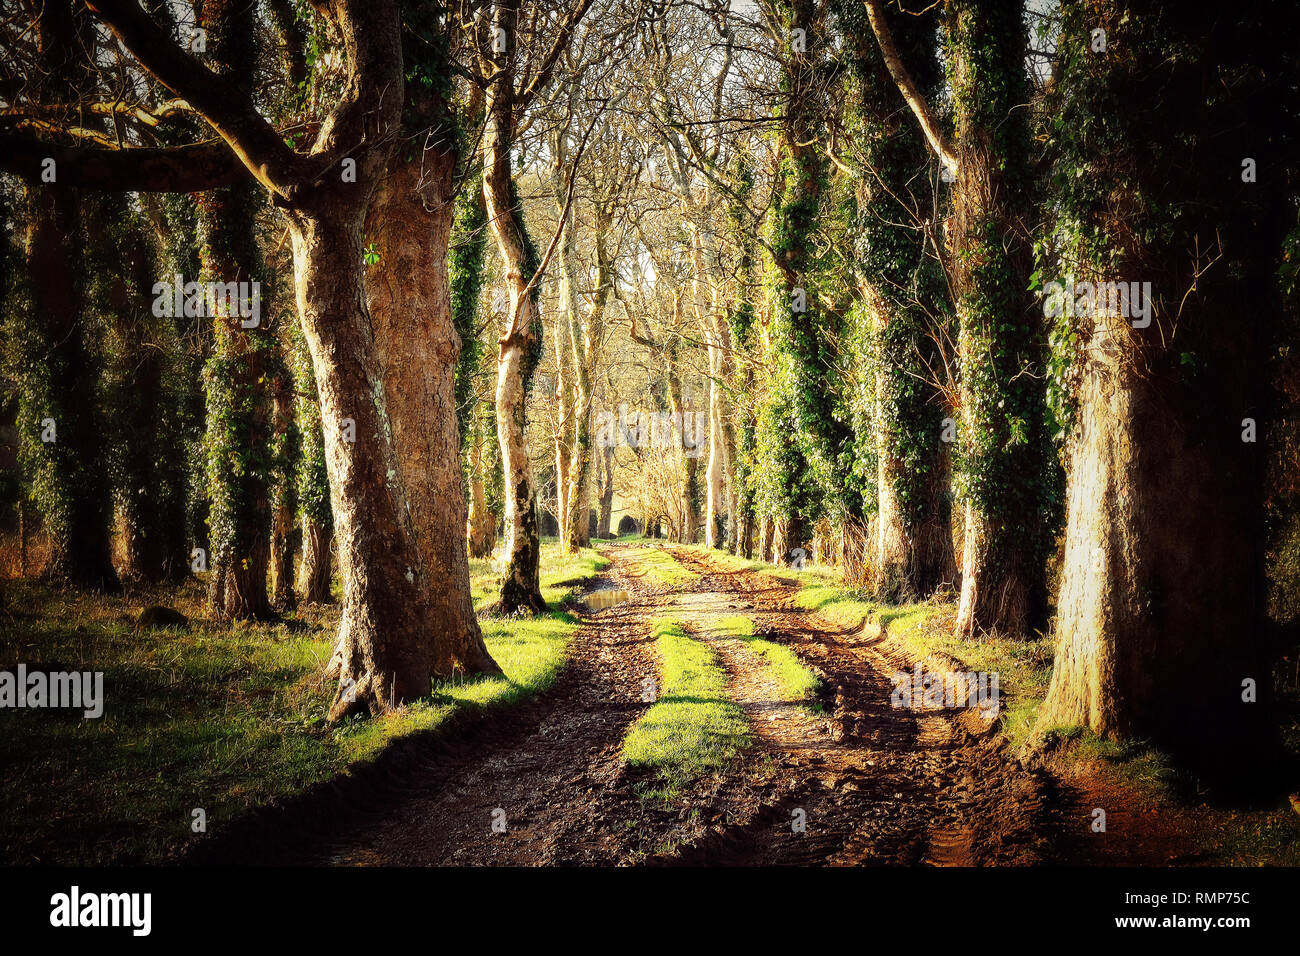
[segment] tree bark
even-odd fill
[[[605,539],[611,537],[612,511],[612,505],[614,493],[614,448],[610,446],[603,449],[599,460],[602,464],[602,479],[600,487],[597,532],[598,538]]]
[[[598,206],[593,217],[594,242],[596,255],[596,286],[590,306],[582,316],[575,307],[568,311],[567,340],[571,348],[573,379],[572,411],[573,425],[569,468],[569,527],[567,538],[570,549],[589,547],[591,534],[590,522],[592,441],[593,385],[606,308],[613,291],[614,267],[607,245],[611,214],[605,206]]]
[[[429,611],[438,625],[433,636],[433,672],[441,677],[461,673],[502,673],[488,652],[473,608],[464,530],[468,518],[460,463],[454,377],[461,344],[453,323],[446,261],[452,225],[455,154],[430,147],[414,160],[395,155],[382,179],[366,220],[366,233],[379,257],[366,282],[367,307],[375,326],[376,356],[384,382],[388,416],[421,570],[417,576],[428,590]]]
[[[27,269],[31,284],[32,326],[39,331],[40,372],[26,391],[24,428],[32,435],[28,467],[39,476],[40,504],[52,552],[46,573],[58,580],[94,589],[116,589],[119,583],[111,559],[112,504],[104,448],[104,430],[96,394],[98,378],[92,359],[94,337],[85,295],[85,277],[79,274],[77,245],[83,237],[80,199],[62,174],[55,183],[41,183],[38,176],[28,188]],[[66,0],[50,0],[42,5],[35,24],[44,73],[33,79],[41,93],[58,102],[73,100],[87,70],[81,51],[88,27]],[[54,441],[43,441],[44,419],[54,420]]]
[[[988,631],[1030,634],[1047,624],[1045,477],[1051,455],[1046,429],[1043,322],[1040,305],[1028,291],[1032,252],[1024,220],[1029,205],[1030,139],[1022,105],[1028,100],[1021,6],[1012,0],[989,3],[955,0],[945,8],[956,96],[959,162],[948,239],[953,251],[959,332],[961,427],[959,435],[967,465],[962,589],[955,630],[961,637]]]
[[[760,533],[759,552],[760,560],[769,563],[773,563],[773,543],[775,528],[775,523],[771,516],[763,515],[760,521]]]
[[[1266,755],[1273,739],[1266,719],[1272,684],[1262,642],[1262,455],[1243,433],[1243,418],[1260,406],[1259,383],[1265,379],[1261,331],[1278,311],[1273,270],[1282,236],[1295,219],[1281,179],[1242,184],[1241,157],[1255,157],[1261,170],[1282,164],[1273,125],[1276,105],[1255,83],[1273,75],[1283,41],[1270,40],[1250,18],[1228,33],[1190,7],[1155,18],[1123,1],[1063,4],[1065,27],[1077,36],[1102,27],[1109,37],[1106,57],[1068,55],[1062,67],[1063,111],[1070,119],[1069,164],[1083,156],[1104,183],[1123,181],[1125,189],[1106,188],[1094,206],[1067,205],[1085,233],[1103,236],[1106,261],[1083,255],[1078,281],[1151,279],[1150,311],[1139,322],[1106,309],[1073,318],[1078,331],[1076,417],[1071,435],[1064,565],[1056,622],[1057,656],[1040,726],[1083,725],[1104,736],[1144,736],[1230,787],[1243,783],[1242,769]],[[1148,162],[1152,152],[1177,151],[1187,160],[1168,170]],[[1099,112],[1119,94],[1128,106],[1120,127]],[[1107,147],[1094,166],[1096,151],[1094,122],[1106,122]],[[1110,133],[1140,131],[1141,144]],[[1254,700],[1248,703],[1247,681],[1257,685]]]
[[[304,517],[302,524],[302,544],[300,590],[302,601],[311,604],[326,604],[332,602],[332,537],[329,531],[310,517]]]
[[[487,505],[484,454],[484,440],[482,416],[475,415],[472,426],[473,434],[470,456],[470,494],[467,530],[469,557],[477,559],[487,558],[492,552],[496,542],[497,516],[491,512]]]
[[[306,212],[290,211],[298,304],[313,362],[319,392],[344,599],[338,647],[340,688],[330,710],[331,721],[365,709],[374,715],[429,694],[434,666],[432,643],[437,627],[429,602],[430,583],[419,576],[424,568],[410,522],[384,394],[383,381],[361,277],[364,203],[339,200]]]
[[[276,373],[272,406],[273,425],[280,453],[275,478],[277,487],[273,491],[271,539],[270,544],[271,599],[275,608],[281,611],[292,608],[296,602],[294,587],[294,550],[296,495],[296,463],[287,445],[293,426],[294,414],[292,380],[282,364]]]
[[[496,394],[497,428],[505,487],[506,565],[499,606],[502,613],[539,613],[547,608],[540,591],[540,538],[536,491],[527,444],[526,396],[528,386],[539,357],[543,327],[537,301],[536,274],[539,264],[525,228],[512,180],[511,158],[516,124],[515,57],[518,2],[498,3],[493,10],[493,30],[507,38],[506,49],[495,50],[492,62],[495,74],[485,96],[484,170],[483,187],[485,204],[502,263],[502,271],[509,298],[507,331],[499,341]]]

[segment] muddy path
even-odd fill
[[[364,810],[320,828],[313,836],[275,854],[273,862],[315,865],[571,865],[617,863],[644,852],[638,845],[646,836],[640,804],[628,782],[621,758],[621,742],[629,727],[650,706],[640,699],[644,679],[656,671],[649,644],[650,622],[672,598],[645,585],[635,563],[615,553],[612,564],[587,590],[612,587],[627,589],[632,600],[596,613],[578,610],[586,622],[571,639],[569,658],[554,686],[526,704],[484,716],[452,746],[429,745],[427,757],[385,778],[368,799]]]
[[[398,741],[388,759],[347,777],[322,797],[256,814],[239,838],[211,844],[190,862],[340,865],[1020,865],[1050,862],[1098,862],[1087,838],[1084,800],[1043,769],[1028,769],[1007,753],[999,737],[971,725],[969,712],[892,707],[890,675],[913,666],[890,642],[830,627],[795,605],[796,583],[775,572],[729,571],[699,552],[669,545],[665,550],[697,578],[677,589],[654,584],[633,547],[604,547],[612,565],[585,590],[613,587],[627,591],[627,600],[600,611],[578,610],[584,624],[571,639],[567,663],[553,687],[524,704],[455,720],[435,737]],[[644,681],[659,675],[651,636],[654,620],[667,614],[713,648],[728,675],[730,694],[748,715],[756,743],[725,770],[701,779],[671,802],[643,797],[642,779],[622,761],[622,740],[650,704],[641,699]],[[766,661],[743,639],[725,636],[718,623],[737,614],[753,621],[756,636],[790,647],[822,680],[820,700],[787,700]]]
[[[1044,775],[1027,771],[1005,753],[996,736],[976,736],[964,727],[960,711],[921,711],[891,706],[892,674],[913,665],[879,640],[830,628],[794,604],[795,583],[770,573],[727,571],[697,552],[669,547],[679,563],[700,575],[685,605],[743,615],[754,621],[756,635],[790,647],[817,672],[823,683],[823,718],[771,719],[776,701],[762,683],[763,662],[736,642],[712,639],[706,622],[696,635],[711,641],[727,667],[760,741],[749,785],[731,791],[733,822],[662,862],[710,865],[1023,865],[1050,860],[1057,826],[1045,799],[1051,782]]]

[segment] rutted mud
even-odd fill
[[[437,737],[400,741],[377,763],[285,806],[252,813],[226,840],[207,841],[192,862],[372,865],[900,865],[1019,865],[1095,856],[1085,838],[1086,808],[1044,770],[1029,770],[1010,756],[995,735],[973,733],[962,712],[891,707],[891,674],[913,666],[891,643],[855,630],[835,630],[794,605],[796,584],[771,573],[725,571],[696,551],[668,548],[679,563],[700,576],[683,591],[649,584],[633,553],[610,546],[611,568],[588,588],[589,609],[574,604],[585,624],[572,639],[568,662],[553,688],[518,707],[454,719]],[[670,804],[640,797],[639,778],[622,763],[621,740],[647,708],[640,689],[659,669],[650,635],[656,617],[674,615],[693,636],[713,646],[730,678],[730,692],[749,717],[757,743],[725,771],[701,780]],[[743,640],[721,636],[715,622],[729,614],[749,617],[757,635],[792,648],[822,679],[822,696],[814,703],[786,700],[763,659]]]
[[[733,827],[719,829],[664,862],[753,865],[879,865],[928,863],[936,865],[1010,865],[1042,862],[1052,824],[1044,811],[1041,780],[1005,755],[996,740],[973,737],[957,721],[958,713],[916,711],[890,706],[891,674],[913,666],[881,641],[819,625],[814,616],[794,606],[795,585],[765,572],[722,571],[696,552],[674,547],[673,556],[701,576],[695,587],[703,601],[752,618],[760,636],[792,648],[822,676],[829,716],[824,733],[813,733],[807,722],[756,720],[756,729],[771,759],[764,761],[766,784],[739,788],[729,796],[736,802]],[[756,656],[727,655],[724,642],[717,643],[738,687],[753,686]]]

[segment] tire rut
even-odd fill
[[[1005,755],[998,740],[972,737],[957,721],[961,711],[920,711],[890,706],[891,675],[914,663],[882,639],[825,626],[814,615],[794,606],[795,583],[767,573],[722,570],[701,554],[681,548],[667,548],[682,565],[699,575],[693,596],[682,601],[699,612],[711,605],[752,618],[757,635],[790,647],[823,678],[828,732],[813,737],[794,735],[795,722],[761,720],[763,713],[781,702],[762,698],[763,682],[752,674],[756,655],[746,657],[723,641],[713,641],[733,677],[733,686],[751,716],[763,753],[754,762],[767,768],[764,784],[739,789],[730,799],[744,811],[731,814],[736,822],[657,862],[685,864],[870,865],[923,864],[941,866],[1041,863],[1047,843],[1040,834],[1049,824],[1043,806],[1041,780]],[[708,639],[707,625],[698,629]]]

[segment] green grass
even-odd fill
[[[710,632],[723,637],[734,637],[745,641],[748,647],[762,657],[780,687],[783,698],[788,701],[804,701],[811,712],[821,712],[821,706],[815,702],[820,685],[820,681],[789,647],[754,635],[754,623],[748,618],[739,615],[725,617],[711,625]]]
[[[624,549],[622,553],[635,559],[638,570],[645,572],[645,578],[648,583],[668,588],[675,588],[689,585],[698,579],[699,575],[684,568],[669,552],[657,547],[630,547]]]
[[[753,741],[744,712],[727,694],[727,678],[714,652],[707,645],[688,636],[675,619],[663,618],[656,621],[652,635],[660,661],[661,686],[658,699],[628,732],[623,745],[624,756],[630,767],[653,771],[651,782],[639,788],[644,798],[671,800],[698,778],[723,768]]]
[[[868,599],[861,589],[846,587],[832,581],[818,580],[804,583],[794,599],[797,607],[816,612],[829,623],[844,628],[858,627],[881,606]]]
[[[591,548],[585,548],[574,554],[564,554],[557,538],[549,537],[541,541],[540,584],[542,595],[549,604],[561,604],[585,581],[595,576],[610,565],[610,561]],[[504,546],[499,544],[495,555],[491,558],[469,560],[472,593],[476,612],[482,613],[498,600],[501,575],[501,566]]]
[[[243,810],[346,771],[349,765],[375,757],[392,739],[436,729],[459,710],[512,704],[549,687],[563,667],[568,641],[580,623],[559,605],[581,581],[608,563],[593,551],[562,557],[556,544],[543,547],[542,586],[552,610],[534,618],[480,618],[487,645],[507,677],[439,682],[430,696],[380,718],[327,726],[323,721],[335,687],[323,679],[323,667],[333,650],[338,608],[304,608],[281,623],[217,627],[204,622],[202,583],[123,598],[59,593],[32,582],[3,582],[8,611],[0,614],[0,669],[12,670],[18,662],[49,669],[104,671],[105,715],[96,721],[54,710],[0,709],[0,760],[6,783],[0,790],[0,861],[15,862],[101,863],[157,860],[190,839],[191,809],[203,808],[211,831]],[[132,620],[142,606],[157,603],[175,607],[191,618],[190,630],[136,629]],[[472,562],[475,607],[495,601],[495,581],[488,562]]]

